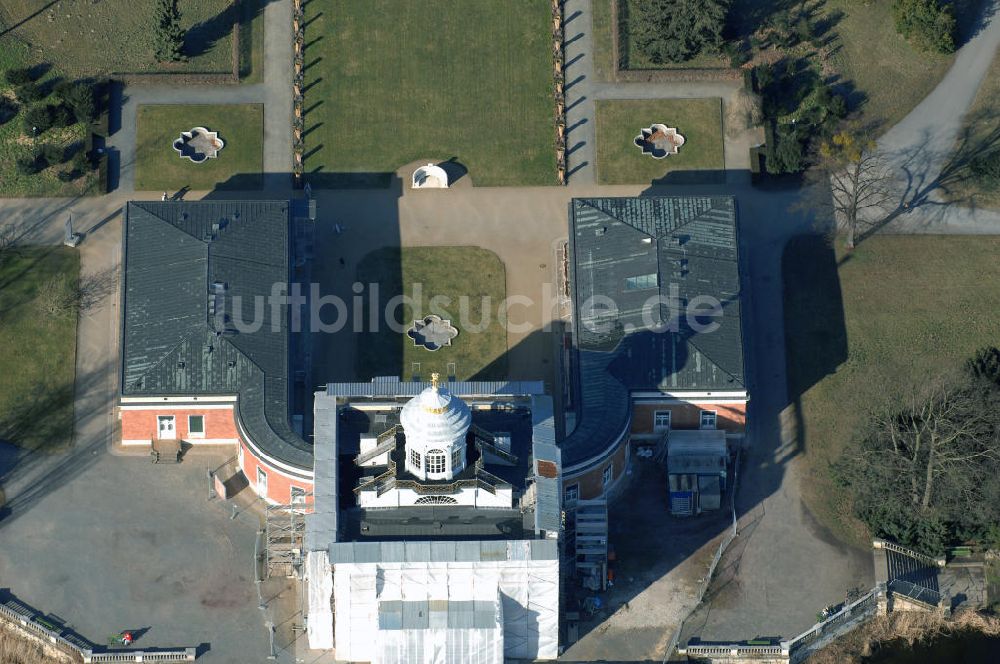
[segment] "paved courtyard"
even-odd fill
[[[179,465],[153,465],[144,457],[114,456],[103,445],[79,448],[64,459],[61,476],[0,524],[0,580],[17,598],[43,613],[58,615],[83,637],[102,645],[107,635],[126,629],[143,632],[136,647],[203,647],[204,661],[231,664],[264,661],[269,648],[253,581],[254,540],[258,526],[256,514],[246,513],[232,521],[229,506],[219,501],[208,503],[209,487],[205,470],[224,461],[226,457],[193,455]]]

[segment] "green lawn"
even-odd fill
[[[398,375],[406,381],[417,375],[428,381],[432,372],[462,380],[507,379],[507,341],[505,328],[497,320],[497,311],[506,294],[504,266],[495,253],[476,247],[413,247],[379,249],[365,256],[358,265],[357,280],[364,285],[379,283],[380,309],[384,312],[390,298],[402,294],[416,299],[419,293],[421,317],[433,312],[450,321],[460,331],[450,346],[433,351],[414,346],[410,337],[387,328],[383,319],[379,332],[367,332],[358,339],[357,380],[365,380],[378,375]],[[396,310],[396,319],[407,329],[415,317],[414,307],[405,303]],[[462,298],[468,298],[467,313],[463,312]],[[420,292],[413,288],[420,284]]]
[[[851,517],[845,494],[829,480],[829,464],[839,456],[871,409],[901,397],[914,387],[942,372],[956,369],[980,347],[1000,344],[1000,270],[1000,237],[922,236],[876,236],[861,243],[849,257],[838,249],[836,254],[822,242],[792,241],[785,251],[784,266],[786,348],[790,398],[801,395],[799,418],[806,477],[802,484],[806,502],[819,520],[840,536],[862,545],[867,535],[861,525]],[[836,261],[845,261],[838,270]]]
[[[394,0],[331,0],[318,9],[307,7],[306,52],[306,170],[315,186],[338,182],[338,173],[390,173],[417,159],[446,160],[453,157],[468,169],[471,180],[478,185],[548,185],[556,183],[555,142],[550,4],[544,1],[514,2],[507,0],[425,0],[417,3]]]
[[[263,106],[259,104],[238,105],[144,105],[139,107],[137,121],[137,146],[135,188],[140,191],[164,190],[171,191],[187,187],[193,190],[209,190],[222,186],[228,189],[256,189],[261,188],[263,124]],[[225,145],[217,157],[198,164],[179,157],[171,145],[181,132],[189,130],[195,126],[201,126],[218,133]]]
[[[1000,208],[1000,185],[989,186],[970,173],[966,162],[974,156],[1000,150],[1000,52],[998,52],[982,84],[972,107],[966,117],[966,124],[960,137],[956,152],[957,161],[964,166],[947,179],[945,197],[962,205],[972,205],[977,207]]]
[[[14,35],[41,51],[35,59],[53,63],[71,75],[80,76],[112,73],[173,72],[196,73],[228,73],[232,71],[232,0],[178,0],[182,27],[187,30],[186,51],[188,58],[186,62],[166,65],[154,62],[153,29],[155,18],[156,0],[121,0],[41,2],[37,0],[0,0],[0,23],[16,27]],[[255,19],[262,24],[262,16]],[[248,7],[256,9],[252,2]]]
[[[56,175],[61,170],[73,170],[70,164],[49,167],[36,175],[24,175],[18,172],[15,165],[18,158],[32,154],[46,144],[58,145],[67,154],[84,146],[87,131],[83,125],[48,130],[37,137],[26,135],[24,131],[24,115],[27,109],[26,105],[18,103],[19,113],[0,126],[0,197],[73,196],[97,193],[98,175],[96,171],[88,172],[71,182],[61,182]],[[0,37],[0,96],[15,100],[14,91],[4,82],[3,73],[9,69],[27,66],[32,62],[31,55],[27,47],[16,40]],[[50,71],[37,81],[42,87],[60,76],[57,71]],[[55,103],[51,98],[37,103]]]
[[[721,100],[717,98],[700,99],[597,101],[597,166],[598,182],[602,184],[639,184],[660,180],[670,173],[678,174],[684,171],[723,171],[724,165]],[[658,160],[642,153],[633,141],[642,128],[648,127],[653,123],[663,123],[676,128],[686,139],[678,154]],[[703,176],[685,173],[682,177],[686,182]]]
[[[613,0],[593,0],[592,7],[592,16],[593,26],[592,30],[593,58],[595,72],[599,80],[606,81],[613,80],[616,67],[614,60],[613,27],[612,20],[613,11],[612,4]],[[571,38],[574,33],[568,25],[567,30],[567,36]]]
[[[72,439],[76,336],[77,318],[55,319],[40,313],[36,301],[40,287],[56,275],[64,275],[76,282],[79,272],[79,254],[76,250],[61,247],[6,250],[0,257],[0,346],[7,350],[0,357],[0,440],[26,448],[53,450],[69,445]]]
[[[851,0],[829,0],[826,4],[828,13],[843,12],[843,19],[833,28],[840,35],[839,46],[830,59],[830,65],[866,99],[860,108],[867,120],[882,122],[886,128],[902,119],[937,85],[953,61],[953,56],[920,52],[914,49],[894,28],[891,2],[862,3]]]
[[[830,57],[825,61],[815,49],[807,45],[796,46],[788,54],[793,57],[807,57],[849,93],[852,104],[861,108],[866,119],[889,126],[899,121],[935,87],[953,61],[953,56],[918,52],[895,32],[891,1],[863,2],[856,0],[827,0],[821,4],[813,4],[817,9],[816,22],[834,21],[830,34],[838,37],[827,48]],[[745,37],[762,26],[775,11],[782,8],[798,11],[800,0],[734,0],[730,13],[730,21],[737,32]],[[594,0],[594,60],[599,78],[607,78],[613,70],[611,0]],[[715,55],[704,55],[684,63],[653,65],[628,42],[626,34],[624,47],[625,64],[631,69],[668,68],[728,67],[728,61]],[[975,12],[979,0],[959,0],[958,16],[964,25]],[[639,4],[643,0],[619,0],[633,21],[636,12],[628,12],[629,7]]]

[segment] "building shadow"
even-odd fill
[[[847,359],[848,351],[843,302],[838,272],[838,263],[834,249],[827,237],[817,234],[799,236],[791,239],[784,249],[782,260],[783,303],[787,381],[789,396],[794,401],[814,385],[833,372]]]

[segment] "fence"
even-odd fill
[[[82,647],[62,636],[61,631],[52,630],[36,622],[35,612],[16,601],[9,601],[5,604],[0,604],[0,616],[17,625],[25,631],[67,652],[80,656],[85,664],[111,662],[157,662],[170,663],[196,661],[196,648],[148,651],[142,650],[128,650],[94,653],[92,648]]]
[[[885,590],[879,583],[856,601],[844,606],[841,610],[792,639],[775,644],[757,645],[750,643],[725,643],[690,645],[678,649],[678,653],[692,657],[701,657],[713,659],[746,659],[776,657],[784,658],[791,662],[802,662],[817,646],[825,645],[827,641],[853,628],[876,613],[879,594]]]
[[[877,584],[863,596],[851,603],[846,605],[838,612],[787,642],[782,642],[782,647],[786,649],[793,658],[807,653],[811,647],[825,637],[835,636],[841,632],[845,626],[866,619],[874,614],[877,609],[877,599],[880,593],[884,592],[884,588],[881,584]]]
[[[874,549],[882,549],[908,556],[932,566],[940,567],[944,567],[946,563],[945,558],[936,558],[899,545],[889,541],[880,539],[874,539],[872,545]]]
[[[737,450],[736,459],[734,463],[734,480],[730,495],[732,519],[732,527],[727,533],[718,546],[703,582],[699,590],[697,599],[692,608],[678,626],[669,643],[664,656],[663,663],[667,660],[676,648],[683,654],[684,650],[677,648],[685,622],[701,603],[714,575],[723,554],[738,534],[735,507],[735,497],[738,486],[738,473],[741,455],[741,450]]]
[[[915,602],[925,606],[928,610],[933,610],[939,607],[941,600],[941,595],[939,592],[929,588],[923,587],[902,579],[894,579],[888,583],[888,588],[891,593],[902,595]]]

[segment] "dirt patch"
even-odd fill
[[[28,633],[4,619],[0,618],[0,661],[4,664],[76,664],[83,660],[68,654],[51,646],[35,635]]]

